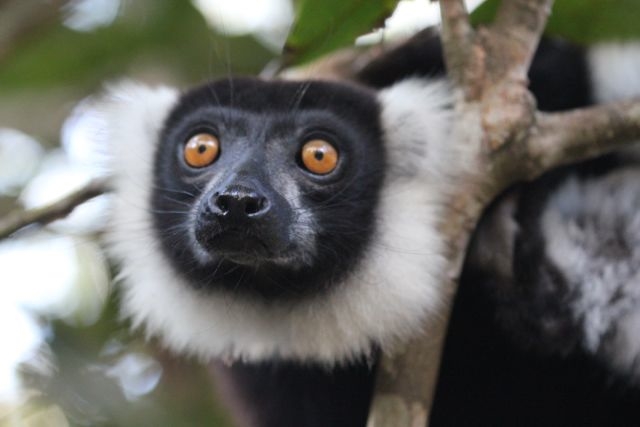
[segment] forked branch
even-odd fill
[[[520,80],[525,80],[534,54],[551,10],[553,0],[509,0],[502,1],[490,32],[493,49],[489,53],[492,57],[488,64],[492,66],[491,73],[493,78],[503,76]]]
[[[442,19],[442,37],[449,78],[458,88],[462,88],[465,92],[471,91],[475,73],[480,72],[477,68],[483,59],[477,56],[482,53],[475,49],[476,34],[470,23],[468,11],[463,0],[441,0],[440,4]],[[466,98],[472,98],[478,94],[471,93],[465,93]]]

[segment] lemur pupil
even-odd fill
[[[314,156],[316,160],[321,161],[323,159],[324,155],[324,153],[322,151],[318,150],[316,152],[315,150]]]
[[[198,151],[200,154],[204,153],[207,149],[206,145],[203,144],[198,146]]]

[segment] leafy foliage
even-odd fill
[[[299,0],[297,4],[296,21],[284,48],[284,60],[287,65],[293,65],[307,62],[322,55],[353,43],[357,37],[381,25],[387,17],[391,14],[399,0]]]
[[[271,59],[271,54],[251,37],[226,38],[211,31],[202,16],[189,2],[178,0],[128,2],[120,16],[111,26],[87,33],[79,33],[60,25],[40,29],[9,58],[0,66],[0,91],[13,91],[25,88],[39,88],[71,84],[76,85],[95,86],[110,78],[117,78],[128,73],[131,68],[144,63],[161,63],[163,67],[191,81],[204,80],[218,74],[254,72]]]

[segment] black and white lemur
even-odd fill
[[[427,317],[439,315],[444,258],[437,218],[455,177],[472,166],[473,151],[448,135],[453,113],[438,36],[427,30],[366,66],[355,82],[295,81],[226,78],[183,92],[167,87],[151,88],[131,83],[118,88],[105,112],[113,151],[114,185],[117,198],[112,221],[111,252],[121,264],[124,312],[172,351],[218,362],[218,382],[237,414],[240,426],[365,426],[376,360],[415,333]],[[451,323],[431,421],[432,426],[524,426],[640,425],[640,172],[635,151],[631,150],[548,173],[536,182],[519,184],[501,197],[486,211],[471,245]],[[555,41],[543,40],[530,72],[531,88],[542,110],[562,110],[640,94],[640,49],[633,46],[602,46],[586,49]]]

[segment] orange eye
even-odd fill
[[[213,135],[206,133],[200,133],[190,138],[186,144],[184,150],[184,159],[189,166],[196,168],[201,168],[209,165],[213,163],[219,155],[220,145],[219,140]]]
[[[326,141],[317,139],[306,142],[302,148],[301,155],[302,163],[307,170],[315,174],[322,175],[328,174],[336,168],[338,160],[338,154],[336,149],[331,144]]]

